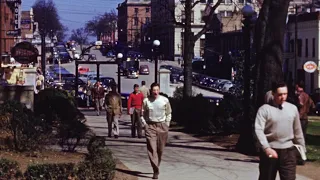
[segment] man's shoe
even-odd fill
[[[152,179],[158,179],[159,173],[154,173]]]
[[[114,139],[118,139],[118,135],[113,136],[116,138]]]
[[[111,135],[108,135],[109,138],[111,138]]]

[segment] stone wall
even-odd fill
[[[9,86],[1,86],[0,89],[0,103],[2,103],[9,100],[15,100],[20,102],[26,105],[26,107],[33,110],[34,104],[34,86],[23,86],[15,85],[11,85]]]

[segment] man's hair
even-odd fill
[[[300,81],[296,83],[297,86],[304,89],[305,85],[303,81]]]
[[[287,87],[286,83],[281,81],[280,82],[276,82],[272,83],[272,91],[273,93],[277,92],[277,89],[283,87]]]
[[[146,83],[147,82],[143,81],[142,80],[141,85],[146,85]]]
[[[139,87],[139,85],[138,84],[134,84],[133,88]]]
[[[150,90],[151,90],[155,87],[159,87],[160,89],[160,85],[157,83],[155,82],[151,84]]]

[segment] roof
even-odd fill
[[[298,22],[302,22],[311,21],[320,20],[320,12],[312,12],[310,13],[306,13],[300,14],[297,16],[297,20]],[[289,15],[289,17],[288,24],[293,23],[295,23],[295,15]]]
[[[151,5],[151,0],[125,0],[125,1],[119,4],[118,3],[118,8],[130,5]]]

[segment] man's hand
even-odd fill
[[[278,155],[276,151],[271,148],[267,148],[266,147],[265,152],[267,156],[267,157],[272,158],[273,158],[277,159],[278,157]]]

